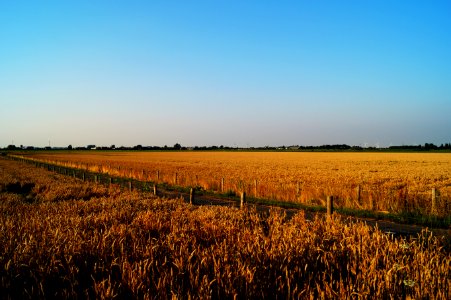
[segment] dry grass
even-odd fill
[[[172,298],[229,298],[250,299],[254,298],[387,299],[413,298],[450,299],[451,275],[450,271],[451,255],[442,248],[442,242],[425,231],[416,238],[398,239],[360,223],[349,224],[336,217],[306,221],[301,213],[287,221],[281,212],[273,211],[265,218],[253,211],[222,207],[197,207],[176,200],[154,198],[150,195],[109,190],[69,178],[61,178],[43,170],[0,159],[0,182],[4,188],[0,193],[0,295],[4,298],[135,298],[151,299]],[[83,191],[95,191],[80,198],[75,192],[73,200],[56,201],[55,197],[45,197],[49,190],[79,185]],[[27,196],[6,188],[10,182],[44,184],[48,189],[33,191],[32,196],[41,201],[27,201]]]
[[[200,186],[209,190],[221,191],[221,181],[224,177],[223,191],[232,191],[237,193],[244,189],[248,195],[272,199],[310,204],[323,204],[327,195],[335,195],[336,201],[335,206],[391,212],[412,212],[422,214],[431,214],[431,189],[436,188],[441,192],[437,204],[437,210],[440,216],[448,216],[451,209],[451,153],[322,153],[236,152],[79,152],[78,153],[40,154],[31,155],[35,158],[65,165],[118,176],[125,176],[143,180],[161,181],[184,186]]]

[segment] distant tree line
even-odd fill
[[[451,143],[446,143],[439,146],[436,145],[432,143],[426,143],[423,145],[412,145],[394,146],[390,146],[389,149],[396,150],[404,150],[419,151],[438,150],[451,150]]]
[[[301,146],[297,145],[289,146],[284,146],[244,147],[214,146],[199,146],[187,147],[177,143],[172,146],[146,146],[138,145],[131,147],[127,147],[123,146],[117,147],[115,145],[107,146],[88,145],[84,147],[74,147],[70,145],[66,147],[42,147],[26,146],[21,145],[18,147],[14,145],[9,145],[2,150],[100,150],[107,151],[105,150],[140,151],[168,151],[191,150],[195,151],[222,150],[260,151],[420,151],[443,150],[451,150],[451,143],[446,143],[439,146],[432,143],[426,143],[423,145],[411,145],[391,146],[387,148],[352,146],[344,144],[340,144],[313,146]]]

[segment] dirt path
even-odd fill
[[[427,227],[417,225],[407,224],[402,224],[386,220],[378,220],[370,218],[362,218],[342,215],[342,217],[345,222],[363,222],[370,226],[376,227],[382,231],[394,235],[395,237],[400,236],[404,237],[411,236],[415,236]],[[199,195],[194,198],[193,205],[214,205],[235,207],[239,208],[239,203],[234,200],[229,200],[209,195]],[[267,213],[272,209],[284,210],[288,219],[301,211],[301,209],[289,208],[289,209],[272,206],[256,204],[247,204],[248,208],[254,208],[262,214]],[[161,190],[157,192],[159,196],[171,198],[183,198],[185,202],[189,202],[189,194],[175,191]],[[443,236],[448,241],[447,244],[451,247],[451,229],[427,228],[437,236]],[[307,220],[313,220],[316,216],[325,217],[326,213],[304,211]]]

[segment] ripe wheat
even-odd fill
[[[224,207],[192,206],[177,199],[161,199],[151,195],[106,188],[11,161],[0,160],[0,245],[0,293],[3,298],[138,298],[146,299],[179,298],[207,299],[214,298],[323,298],[399,299],[404,297],[438,299],[451,299],[450,252],[443,247],[442,240],[425,231],[413,238],[397,238],[360,223],[348,223],[336,217],[306,221],[302,212],[288,220],[281,211],[274,210],[267,216],[262,216],[256,212]],[[24,188],[27,182],[35,187],[19,190],[17,186]],[[54,196],[65,192],[65,197]]]

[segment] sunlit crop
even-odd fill
[[[329,194],[335,196],[337,206],[391,212],[417,212],[423,214],[433,213],[447,215],[451,209],[451,155],[447,153],[307,153],[247,152],[88,152],[79,153],[35,154],[33,158],[64,165],[119,176],[131,177],[142,180],[156,181],[185,186],[199,186],[203,188],[222,192],[231,191],[237,193],[245,190],[249,196],[310,204],[324,204],[325,199]],[[432,188],[438,189],[436,211],[432,213]]]
[[[121,191],[113,186],[109,188],[50,172],[17,162],[0,159],[0,294],[4,299],[43,298],[129,298],[150,299],[183,298],[254,298],[349,299],[353,298],[376,299],[400,299],[404,298],[451,299],[451,257],[441,240],[426,230],[416,237],[397,238],[361,223],[353,223],[335,216],[307,221],[302,212],[289,219],[285,218],[283,211],[272,210],[269,215],[262,215],[251,209],[189,205],[180,199],[161,199],[146,193]]]

